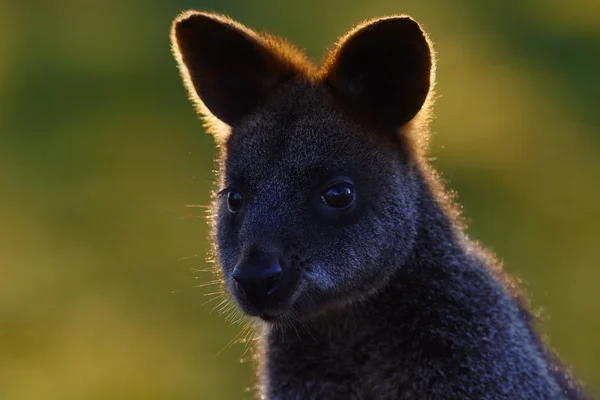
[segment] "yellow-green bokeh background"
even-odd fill
[[[193,287],[213,277],[193,270],[206,268],[207,232],[203,209],[184,206],[208,204],[212,176],[214,148],[189,104],[170,53],[168,35],[171,19],[182,9],[193,8],[221,11],[255,28],[286,36],[319,61],[338,35],[362,19],[394,13],[412,14],[430,32],[438,53],[438,92],[432,158],[459,195],[470,223],[470,232],[496,251],[510,272],[522,277],[536,307],[543,307],[543,329],[559,352],[596,393],[600,391],[600,2],[592,0],[471,0],[269,1],[145,0],[0,0],[0,398],[5,400],[126,399],[238,399],[251,397],[244,389],[254,381],[249,364],[240,364],[245,345],[226,346],[239,330],[239,325],[230,326],[211,305],[201,306],[216,289]]]

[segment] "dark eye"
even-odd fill
[[[354,201],[355,197],[354,186],[351,182],[342,181],[333,184],[326,189],[322,194],[321,201],[331,207],[338,209],[344,209],[349,207]]]
[[[234,190],[230,190],[227,197],[228,204],[228,208],[231,213],[236,213],[243,205],[243,199],[242,194]]]

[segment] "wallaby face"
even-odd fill
[[[227,286],[245,312],[274,322],[315,312],[330,305],[342,304],[367,294],[382,285],[394,271],[379,267],[391,263],[400,266],[414,239],[414,185],[407,159],[403,159],[391,140],[385,141],[372,137],[337,108],[328,92],[320,88],[311,88],[303,82],[289,82],[257,115],[233,130],[228,142],[224,168],[224,186],[217,204],[217,241],[220,261]]]
[[[382,265],[401,266],[414,241],[418,181],[412,172],[413,159],[398,131],[420,111],[429,92],[432,61],[427,39],[417,24],[407,17],[395,17],[379,20],[357,29],[344,38],[321,71],[314,73],[311,64],[288,58],[291,49],[280,43],[274,43],[228,20],[209,14],[188,14],[175,24],[173,32],[174,46],[193,97],[198,96],[205,110],[232,128],[225,140],[222,187],[216,203],[216,234],[218,254],[227,288],[247,314],[276,322],[313,313],[367,296],[384,284],[395,271]]]

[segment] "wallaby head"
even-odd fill
[[[221,186],[214,204],[214,228],[219,260],[225,285],[245,313],[275,323],[316,314],[368,296],[384,285],[408,257],[416,238],[418,195],[422,182],[415,167],[424,133],[420,122],[426,119],[431,96],[434,61],[430,42],[418,24],[407,16],[394,16],[366,22],[342,37],[320,68],[314,66],[297,50],[281,40],[255,32],[227,18],[209,13],[187,12],[175,21],[172,31],[173,49],[189,93],[221,147]]]

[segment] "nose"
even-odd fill
[[[254,266],[240,266],[236,267],[233,273],[233,278],[249,302],[260,308],[264,305],[268,298],[277,288],[282,272],[282,270],[278,262],[275,262],[262,268],[257,268]]]

